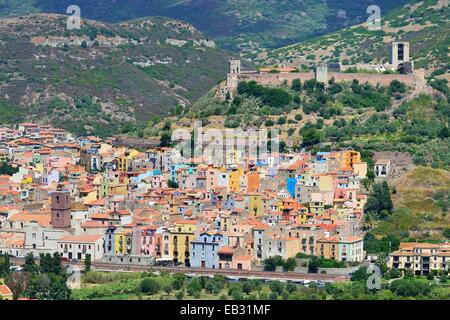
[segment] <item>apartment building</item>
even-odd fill
[[[441,244],[421,243],[401,243],[399,249],[389,255],[388,266],[389,268],[396,269],[411,270],[417,275],[425,275],[434,270],[438,271],[449,270],[450,260],[450,244],[448,243]]]

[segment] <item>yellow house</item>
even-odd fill
[[[197,228],[197,221],[193,220],[178,220],[175,224],[173,229],[170,230],[169,235],[169,254],[173,259],[175,265],[179,264],[183,264],[186,266],[190,266],[190,253],[191,241],[195,240]]]
[[[123,184],[116,185],[114,184],[108,186],[108,194],[113,195],[126,195],[127,193],[127,185]]]
[[[132,251],[132,243],[131,234],[128,233],[130,232],[122,231],[116,231],[114,234],[114,250],[115,254],[122,255],[130,254]]]
[[[316,245],[316,255],[324,258],[329,259],[339,260],[339,237],[337,236],[331,236],[333,237],[329,237],[318,239]]]
[[[229,215],[222,215],[220,218],[220,226],[221,226],[220,230],[222,231],[226,231],[230,230],[231,224],[231,220]]]
[[[22,185],[28,185],[32,183],[32,176],[30,175],[31,176],[24,177],[21,182]]]
[[[302,206],[302,207],[299,208],[297,216],[297,224],[305,224],[307,222],[308,216],[308,210],[307,208]]]
[[[357,176],[362,179],[365,179],[367,176],[367,163],[365,162],[357,162],[353,164],[353,168],[355,173],[359,175]]]
[[[360,152],[349,150],[345,151],[343,151],[338,154],[338,158],[341,167],[351,167],[353,168],[354,163],[360,163],[361,161],[361,157]]]
[[[259,216],[263,214],[263,212],[262,195],[257,193],[251,193],[244,195],[245,199],[245,203],[248,204],[248,211],[250,216]]]
[[[321,175],[319,178],[319,190],[322,191],[332,191],[333,189],[333,177],[330,175]]]
[[[228,181],[229,185],[228,186],[229,192],[240,192],[240,185],[241,177],[245,176],[244,175],[244,172],[242,168],[239,168],[234,170],[229,173],[229,177]]]
[[[35,171],[41,174],[43,174],[44,170],[44,168],[43,164],[39,163],[37,164],[35,164]]]
[[[126,172],[130,166],[131,165],[131,161],[138,158],[140,154],[140,152],[134,149],[127,152],[123,155],[118,158],[118,170]]]

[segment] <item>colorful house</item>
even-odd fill
[[[226,236],[221,233],[213,232],[203,232],[198,238],[191,242],[191,246],[190,259],[191,267],[204,268],[216,269],[219,265],[219,255],[218,253],[221,248],[226,245],[228,241]]]
[[[186,266],[190,266],[190,257],[191,241],[195,240],[195,236],[197,229],[197,221],[193,220],[180,220],[175,223],[174,227],[170,230],[169,237],[170,237],[169,244],[169,251],[173,259],[175,265],[182,264]]]

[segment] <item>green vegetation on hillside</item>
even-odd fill
[[[297,42],[324,33],[338,30],[349,25],[353,25],[367,20],[368,16],[365,9],[371,4],[378,4],[386,12],[408,1],[406,0],[393,1],[387,0],[368,1],[366,0],[357,2],[346,0],[327,2],[311,0],[300,1],[284,0],[271,1],[263,0],[237,0],[233,1],[213,0],[182,1],[170,0],[136,0],[130,1],[98,0],[94,2],[87,0],[8,0],[0,4],[0,16],[7,16],[39,11],[63,14],[69,5],[78,5],[82,10],[82,17],[109,22],[117,22],[150,16],[165,16],[187,21],[209,36],[219,41],[224,47],[251,52],[259,47],[275,47]]]
[[[229,54],[208,41],[189,24],[165,18],[155,18],[128,22],[124,25],[101,23],[83,20],[82,28],[78,30],[67,30],[65,16],[51,16],[38,14],[9,20],[0,20],[0,54],[2,97],[0,101],[0,124],[10,124],[22,121],[37,121],[63,127],[77,134],[93,134],[104,136],[130,131],[129,126],[139,127],[154,114],[167,115],[177,107],[192,103],[204,94],[225,75]],[[42,37],[53,42],[52,46],[31,42]],[[87,96],[93,102],[80,107],[77,102]]]
[[[386,14],[386,9],[382,13],[382,29],[373,31],[369,29],[364,25],[355,26],[308,41],[278,49],[268,52],[268,59],[261,60],[260,63],[300,63],[306,65],[311,65],[318,62],[307,58],[311,55],[321,61],[335,62],[340,61],[345,65],[360,63],[388,63],[389,52],[388,43],[394,40],[409,41],[411,48],[411,56],[415,63],[415,68],[428,68],[430,72],[434,70],[440,73],[448,73],[450,61],[449,51],[450,41],[448,34],[450,27],[449,15],[450,11],[448,4],[439,0],[427,0],[423,1],[415,0],[402,7],[391,11]]]

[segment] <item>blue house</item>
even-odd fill
[[[201,234],[198,238],[191,242],[190,259],[191,267],[204,268],[208,268],[213,269],[218,268],[219,261],[219,257],[218,253],[219,249],[226,245],[227,245],[228,241],[227,237],[221,233],[211,232],[206,232]]]
[[[111,226],[110,226],[106,229],[105,233],[104,242],[104,250],[105,254],[114,254],[115,250],[114,245],[114,236],[116,228],[117,227]]]
[[[287,178],[286,184],[287,190],[292,198],[294,198],[296,193],[295,187],[297,183],[297,179],[295,178]]]

